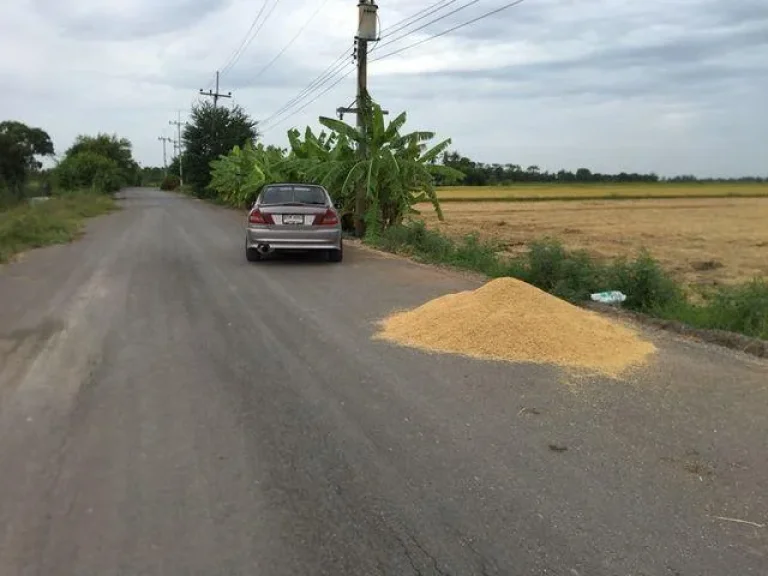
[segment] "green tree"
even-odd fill
[[[259,153],[254,148],[250,140],[242,149],[236,145],[227,155],[223,155],[218,159],[211,162],[211,179],[210,188],[218,194],[228,204],[241,207],[253,201],[265,181],[265,174],[258,165]]]
[[[40,169],[42,165],[36,157],[53,155],[54,149],[50,136],[42,129],[31,127],[16,121],[5,121],[0,123],[0,187],[7,187],[16,200],[20,199],[23,195],[24,184],[30,173]]]
[[[190,121],[184,130],[183,139],[185,144],[184,163],[184,182],[189,184],[195,194],[202,197],[210,196],[216,192],[208,187],[211,181],[211,162],[228,153],[236,146],[243,148],[248,142],[255,144],[258,138],[257,123],[248,116],[241,107],[236,106],[231,109],[215,106],[208,101],[193,107]]]
[[[441,220],[442,215],[434,184],[435,175],[456,179],[464,176],[455,169],[433,162],[451,145],[449,138],[428,149],[426,143],[434,138],[434,133],[418,131],[400,134],[408,116],[403,112],[386,125],[380,105],[371,103],[366,125],[362,129],[332,118],[320,117],[320,123],[333,132],[333,146],[325,159],[320,160],[315,168],[307,172],[309,176],[336,192],[345,206],[349,206],[359,188],[364,189],[366,202],[365,219],[356,218],[355,226],[358,236],[400,223],[405,215],[412,212],[415,204],[426,201],[431,202]],[[313,147],[323,149],[323,144],[316,138]],[[362,157],[357,152],[361,146],[365,152]]]
[[[65,153],[66,159],[80,153],[87,152],[107,158],[115,162],[125,183],[131,185],[139,185],[141,181],[140,169],[137,162],[133,159],[131,142],[125,138],[120,138],[116,135],[111,135],[100,133],[95,136],[79,135],[72,146]]]
[[[68,155],[57,165],[57,176],[60,187],[65,190],[75,190],[87,188],[100,192],[113,192],[119,190],[125,183],[124,176],[118,163],[112,159],[92,151],[84,150],[74,154]]]

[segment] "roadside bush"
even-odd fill
[[[64,190],[72,190],[89,189],[95,192],[108,193],[117,191],[125,184],[125,180],[117,162],[107,157],[91,151],[83,151],[66,157],[57,167],[55,171],[59,186]]]
[[[748,283],[736,286],[723,286],[706,296],[703,304],[691,304],[679,305],[663,311],[665,317],[677,319],[689,324],[705,328],[723,330],[742,333],[754,337],[768,340],[768,281],[756,279]]]
[[[529,252],[516,263],[516,276],[541,289],[566,300],[574,302],[588,299],[590,294],[603,288],[605,275],[596,262],[584,251],[567,251],[559,242],[549,239],[531,244]]]
[[[166,175],[163,179],[160,185],[160,189],[166,191],[174,191],[179,189],[181,184],[180,178],[175,175]]]
[[[619,259],[607,271],[607,289],[620,291],[627,295],[624,306],[633,310],[644,312],[653,312],[672,307],[685,299],[680,287],[647,252],[643,251],[636,259],[632,260]]]

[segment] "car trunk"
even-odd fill
[[[264,214],[269,214],[272,218],[274,227],[297,227],[301,228],[313,226],[316,218],[326,213],[328,207],[324,205],[307,205],[291,204],[289,205],[263,205],[258,208]]]

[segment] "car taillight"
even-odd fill
[[[259,209],[255,209],[250,212],[248,219],[249,223],[254,224],[274,224],[273,220],[270,214],[261,213]]]
[[[314,224],[317,225],[322,225],[333,226],[338,225],[339,222],[336,214],[333,210],[329,209],[325,213],[317,216],[316,216]]]

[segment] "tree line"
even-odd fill
[[[538,165],[523,166],[511,163],[503,164],[495,163],[489,164],[472,160],[456,151],[446,151],[440,159],[442,164],[460,171],[465,175],[462,184],[468,186],[506,185],[520,183],[623,183],[694,182],[708,183],[713,182],[748,182],[757,183],[768,182],[768,177],[718,178],[698,178],[692,175],[682,175],[664,178],[654,173],[631,173],[623,172],[612,174],[594,172],[587,168],[579,168],[575,172],[563,169],[556,172],[542,171]]]
[[[43,160],[56,157],[51,136],[42,128],[29,126],[19,121],[9,120],[0,122],[0,204],[9,205],[23,201],[28,195],[47,195],[58,192],[88,190],[101,193],[114,192],[127,185],[141,185],[142,172],[132,153],[132,145],[129,140],[113,135],[102,133],[95,135],[78,135],[74,142],[55,163],[53,168],[43,169]]]

